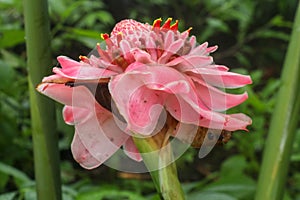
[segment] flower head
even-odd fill
[[[178,20],[173,25],[171,17],[161,26],[162,19],[155,20],[152,26],[132,20],[124,20],[116,24],[110,35],[102,34],[106,47],[102,49],[99,43],[96,47],[97,54],[89,57],[80,56],[80,63],[64,56],[57,57],[62,68],[53,67],[54,74],[44,78],[41,84],[37,87],[38,91],[66,105],[63,111],[64,120],[69,124],[75,125],[75,133],[72,145],[72,151],[76,160],[85,168],[93,168],[100,165],[122,146],[128,156],[138,161],[142,159],[132,140],[132,136],[150,137],[156,134],[170,119],[174,125],[170,134],[184,141],[195,142],[185,127],[192,125],[198,127],[198,130],[209,129],[225,131],[225,136],[228,131],[243,130],[251,123],[251,118],[241,113],[228,115],[223,112],[240,104],[248,98],[247,93],[239,94],[228,94],[220,89],[225,88],[237,88],[251,83],[251,77],[230,72],[226,66],[214,64],[213,59],[209,54],[216,50],[218,46],[208,47],[208,43],[197,45],[195,36],[190,36],[190,29],[183,32],[178,32]],[[179,130],[185,130],[185,134],[178,134]]]

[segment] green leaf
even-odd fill
[[[111,190],[107,189],[105,190],[101,190],[101,188],[98,188],[95,192],[95,187],[93,190],[84,192],[85,193],[81,193],[77,196],[76,200],[89,200],[93,199],[102,200],[102,199],[109,200],[119,199],[138,200],[145,200],[145,198],[141,196],[129,191]]]
[[[257,38],[268,39],[274,38],[272,39],[277,39],[285,41],[289,41],[290,37],[289,35],[283,32],[272,30],[260,30],[255,33],[255,37]]]
[[[0,200],[14,200],[17,194],[17,192],[9,192],[11,193],[0,194]]]
[[[12,47],[18,44],[26,42],[25,41],[25,32],[22,30],[15,29],[7,30],[1,30],[0,28],[0,48],[5,48]]]
[[[70,196],[74,197],[77,196],[78,193],[77,190],[74,189],[68,186],[64,186],[63,184],[62,189],[62,191],[64,195],[72,197]],[[63,198],[64,200],[66,199],[64,198]]]
[[[102,24],[113,24],[114,22],[114,20],[110,13],[109,13],[105,11],[97,11],[99,12],[94,12],[87,15],[83,18],[82,18],[78,24],[79,27],[93,27],[93,25],[100,22]],[[98,34],[99,36],[99,33]]]
[[[72,39],[80,42],[86,46],[92,49],[95,48],[96,44],[102,41],[101,37],[99,32],[88,30],[76,28],[67,28],[67,33],[66,33],[62,36],[67,39]]]
[[[284,20],[283,17],[284,16],[278,15],[277,15],[271,19],[270,24],[270,25],[278,27],[283,27],[292,28],[293,23],[289,21]]]
[[[66,3],[65,1],[49,0],[48,1],[49,7],[49,11],[50,17],[54,17],[52,16],[57,15],[61,16],[64,11],[65,11],[67,6],[65,5]]]
[[[24,200],[37,200],[37,194],[35,190],[35,188],[27,188],[24,190],[23,197],[24,195]]]
[[[228,33],[230,29],[229,28],[227,24],[223,21],[219,19],[215,18],[208,18],[207,21],[208,25],[213,28],[222,32],[227,33]]]
[[[280,80],[276,79],[270,79],[266,85],[263,89],[261,93],[262,98],[266,100],[276,93],[278,90],[280,86]]]
[[[265,112],[266,104],[266,103],[259,98],[258,94],[254,92],[252,88],[247,87],[246,86],[249,97],[247,101],[248,103],[248,104],[252,105],[255,109],[257,113],[263,113]]]
[[[291,157],[291,161],[294,162],[299,162],[300,160],[300,128],[297,129],[299,130],[297,130],[293,146],[293,153]],[[299,187],[300,185],[300,174],[299,176]]]
[[[213,187],[209,187],[205,189],[205,191],[214,192],[227,192],[231,193],[234,192],[251,191],[253,192],[255,189],[254,185],[244,184],[240,184],[240,183],[238,184],[226,184],[214,185]]]
[[[20,58],[20,55],[18,55],[12,52],[2,49],[0,52],[3,60],[6,64],[6,66],[8,65],[13,68],[18,68],[27,66],[26,65],[24,59]]]
[[[83,36],[91,38],[95,38],[99,40],[100,40],[101,36],[100,38],[100,33],[96,31],[83,29],[76,28],[72,28],[70,27],[66,29],[68,30],[67,31],[71,33],[72,34],[78,35],[79,36]]]
[[[1,172],[0,173],[0,192],[2,192],[3,188],[5,188],[6,185],[9,179],[9,176],[8,175]]]
[[[189,195],[187,199],[192,200],[201,200],[199,199],[208,200],[238,200],[238,199],[229,195],[222,193],[211,193],[201,192],[199,193],[193,193]]]
[[[241,155],[237,155],[239,156],[234,156],[227,159],[222,165],[221,169],[221,173],[227,176],[229,176],[239,174],[243,174],[243,172],[247,165],[245,158]]]
[[[7,92],[10,92],[12,83],[15,81],[15,71],[8,65],[1,60],[0,61],[0,81],[1,79],[0,89]]]
[[[243,199],[249,197],[254,194],[255,190],[255,183],[244,175],[241,175],[239,181],[238,176],[235,180],[233,179],[226,179],[220,180],[219,184],[218,182],[217,182],[203,189],[202,192],[213,193],[222,193],[230,195],[238,199]]]
[[[3,5],[7,5],[6,4],[11,6],[12,5],[14,1],[12,0],[1,0],[0,4],[2,8]]]
[[[242,53],[239,52],[234,55],[236,57],[240,64],[244,65],[245,66],[251,66],[251,62],[250,61],[247,57],[247,56]]]
[[[261,70],[254,70],[256,71],[252,71],[250,74],[251,78],[252,78],[253,84],[257,84],[260,83],[263,76],[263,71]]]
[[[4,163],[0,162],[0,172],[11,176],[14,177],[15,180],[19,187],[22,185],[32,183],[32,180],[23,172],[15,168]]]
[[[300,153],[296,154],[293,154],[291,157],[291,161],[294,162],[299,162],[300,160]]]

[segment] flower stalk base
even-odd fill
[[[178,200],[183,200],[185,199],[183,191],[180,183],[178,179],[176,165],[174,161],[173,156],[171,145],[167,145],[168,138],[169,138],[168,134],[164,132],[160,132],[160,133],[152,137],[147,138],[143,138],[133,137],[134,142],[138,149],[140,153],[142,153],[143,160],[147,168],[148,168],[157,191],[162,199],[167,200],[177,199]],[[156,151],[158,153],[152,153]],[[152,169],[158,169],[153,171]]]

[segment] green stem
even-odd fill
[[[184,194],[177,176],[177,172],[175,162],[171,160],[173,160],[173,156],[171,148],[171,144],[164,147],[168,148],[163,151],[160,150],[160,146],[154,138],[136,138],[135,136],[134,141],[137,147],[142,154],[143,160],[145,164],[149,170],[154,183],[158,193],[161,198],[165,200],[174,200],[172,199],[180,200],[185,200]],[[158,150],[158,153],[152,153]],[[165,164],[169,162],[171,164]],[[166,166],[161,168],[160,166]],[[158,170],[152,170],[156,168]]]
[[[173,158],[172,149],[171,150],[171,145],[169,145],[164,148],[168,148],[166,150],[161,152],[160,155],[159,160],[160,158],[159,163],[163,166],[167,165],[167,166],[160,169],[159,170],[159,180],[161,192],[165,200],[171,200],[175,199],[179,200],[183,200],[185,199],[184,194],[177,176],[177,170],[175,162]]]
[[[50,36],[48,10],[47,0],[24,0],[23,3],[24,7],[26,42],[27,51],[29,76],[28,75],[31,112],[31,117],[33,141],[35,175],[38,199],[49,200],[54,200],[61,199],[61,188],[59,162],[58,137],[55,128],[55,110],[54,103],[50,100],[36,92],[35,87],[42,79],[42,77],[49,73],[47,69],[52,65],[50,45]]]
[[[281,80],[281,87],[279,91],[277,103],[272,119],[264,152],[262,165],[257,188],[256,196],[255,200],[278,200],[283,198],[284,191],[290,158],[291,151],[296,130],[296,124],[299,118],[299,105],[300,97],[299,93],[300,63],[300,3],[299,3],[294,23],[294,25],[285,60]]]

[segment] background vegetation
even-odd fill
[[[180,31],[193,26],[192,34],[196,35],[199,43],[207,41],[212,45],[218,44],[219,50],[213,54],[216,63],[224,64],[231,67],[233,71],[251,75],[254,83],[246,88],[249,94],[249,99],[231,112],[244,112],[253,118],[253,124],[249,129],[249,133],[243,132],[236,132],[228,144],[216,147],[208,156],[200,160],[197,156],[197,150],[191,149],[178,161],[179,175],[189,199],[197,199],[201,198],[209,200],[249,200],[253,199],[261,163],[262,152],[279,85],[279,79],[297,3],[297,0],[267,0],[263,1],[255,0],[185,0],[179,1],[165,0],[135,0],[131,1],[123,0],[93,0],[49,0],[49,9],[51,24],[53,66],[57,64],[55,57],[59,55],[66,55],[75,59],[80,55],[87,55],[94,47],[97,42],[101,42],[100,33],[110,32],[116,22],[126,18],[131,18],[150,23],[155,19],[161,17],[165,20],[168,16],[180,20]],[[0,199],[35,199],[35,189],[30,122],[25,43],[22,1],[16,0],[0,0],[0,7],[0,159]],[[76,199],[80,200],[91,199],[155,199],[155,189],[150,178],[147,174],[130,174],[119,172],[109,168],[104,165],[90,171],[82,169],[73,159],[70,150],[70,144],[73,134],[73,127],[66,126],[61,117],[61,105],[57,105],[57,122],[60,139],[59,143],[61,160],[61,170],[64,199]],[[300,199],[300,128],[299,125],[294,143],[285,195],[285,200],[291,199],[295,200]],[[50,75],[52,66],[48,66]]]

